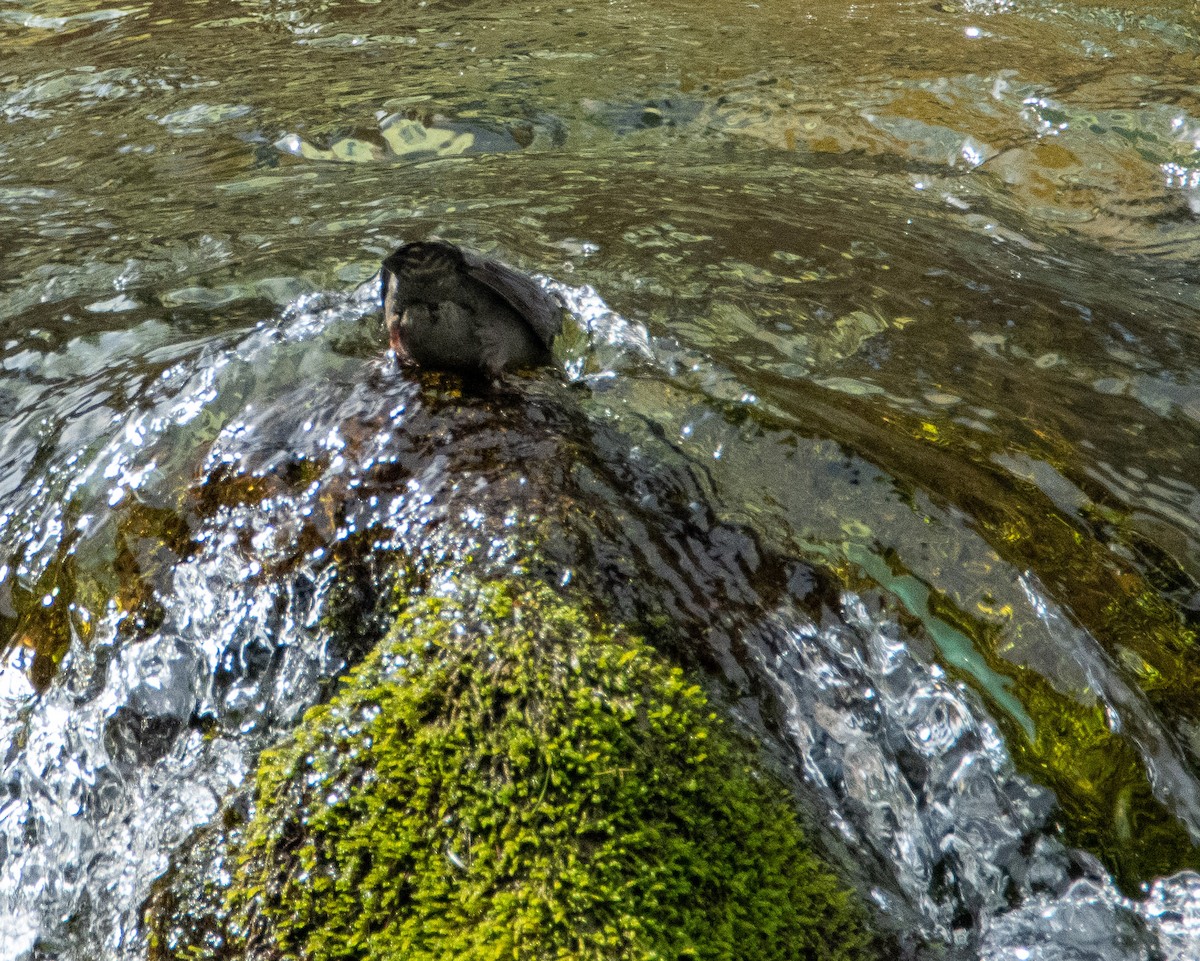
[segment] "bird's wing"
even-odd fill
[[[463,251],[464,261],[468,275],[486,286],[505,301],[519,314],[527,320],[537,336],[548,349],[552,347],[554,338],[562,333],[562,305],[557,297],[545,290],[530,278],[502,264],[484,258],[468,251]]]

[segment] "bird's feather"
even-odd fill
[[[507,303],[520,315],[528,321],[534,332],[547,349],[552,347],[554,339],[563,332],[563,306],[556,296],[545,290],[530,278],[502,264],[464,250],[463,257],[465,268],[468,275],[486,286]]]

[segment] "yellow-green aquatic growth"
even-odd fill
[[[781,959],[853,959],[869,957],[872,943],[859,906],[807,848],[781,784],[754,766],[751,752],[719,724],[702,691],[635,637],[597,623],[544,588],[491,583],[457,599],[420,601],[401,616],[388,638],[346,681],[329,704],[311,711],[292,742],[263,756],[257,783],[257,811],[245,834],[229,903],[251,957],[326,959]]]

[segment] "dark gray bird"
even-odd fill
[[[553,364],[551,349],[555,337],[562,332],[562,304],[532,279],[504,265],[443,241],[429,240],[403,244],[383,261],[381,296],[392,348],[400,359],[428,368],[455,371],[494,382],[504,371]]]

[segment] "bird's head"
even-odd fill
[[[383,261],[381,280],[381,300],[392,349],[403,357],[402,330],[405,312],[420,305],[428,310],[445,301],[455,299],[456,291],[460,284],[464,260],[461,251],[454,245],[435,239],[404,244]]]

